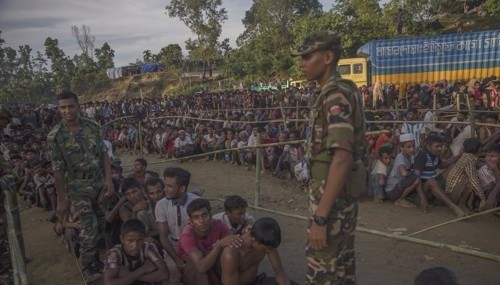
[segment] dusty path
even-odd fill
[[[423,269],[434,266],[447,266],[457,273],[464,285],[500,285],[500,264],[452,252],[366,234],[358,233],[356,237],[357,265],[358,284],[380,285],[393,284],[411,284],[415,275]],[[22,211],[23,226],[28,257],[31,261],[28,266],[32,284],[39,285],[52,285],[83,284],[74,259],[65,249],[53,233],[51,224],[46,221],[47,213],[38,208],[33,208]],[[241,168],[219,162],[208,162],[196,161],[189,163],[168,163],[186,168],[192,173],[192,189],[205,189],[204,196],[210,199],[223,199],[225,195],[238,194],[247,199],[250,205],[254,203],[255,173]],[[453,219],[454,215],[446,207],[433,207],[427,215],[416,209],[409,209],[397,207],[389,203],[375,204],[370,201],[363,201],[360,205],[359,224],[365,227],[387,232],[389,228],[406,228],[408,233]],[[487,217],[479,217],[468,221],[460,222],[421,234],[415,237],[453,245],[473,248],[500,256],[500,221]],[[306,222],[298,219],[276,215],[250,209],[254,217],[271,216],[278,220],[284,233],[283,242],[279,249],[282,260],[290,277],[301,284],[305,274],[305,268],[303,255],[305,239]],[[307,196],[298,189],[297,184],[267,176],[262,178],[261,195],[261,206],[279,211],[301,215],[307,215]],[[151,164],[157,159],[148,155],[149,169],[161,173],[167,164]],[[260,269],[272,275],[272,271],[267,261]],[[130,165],[132,157],[122,157],[123,165]],[[222,209],[222,204],[214,200],[213,205],[215,209]],[[130,168],[125,167],[125,174],[129,173]]]

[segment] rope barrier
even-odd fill
[[[398,235],[393,233],[389,233],[357,226],[356,231],[363,233],[385,237],[391,239],[413,243],[427,246],[436,248],[447,249],[451,251],[459,253],[500,263],[500,256],[493,254],[480,251],[447,244],[430,241],[411,237]],[[265,208],[248,205],[249,208],[280,215],[287,217],[291,217],[303,220],[308,220],[308,218],[304,216],[282,212]],[[224,200],[216,198],[215,200],[224,202]]]

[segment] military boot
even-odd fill
[[[101,277],[101,273],[93,269],[91,264],[84,264],[84,266],[82,272],[83,277],[85,281],[85,283],[90,283],[100,278]]]

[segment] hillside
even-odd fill
[[[119,100],[127,98],[156,97],[170,95],[172,95],[175,90],[183,86],[188,87],[192,84],[199,84],[202,80],[197,76],[183,77],[181,82],[181,78],[176,74],[168,72],[156,72],[129,76],[125,76],[121,78],[112,80],[110,82],[109,87],[95,94],[87,94],[82,96],[82,102],[89,101]]]

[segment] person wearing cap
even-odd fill
[[[411,134],[402,134],[399,139],[401,152],[396,157],[394,161],[393,166],[390,172],[385,186],[386,198],[392,201],[395,201],[395,204],[403,207],[414,208],[417,206],[406,199],[406,198],[417,189],[418,182],[418,178],[411,170],[412,166],[411,161],[415,151],[415,137]]]
[[[190,137],[186,135],[186,131],[183,129],[181,129],[178,134],[180,135],[175,139],[174,146],[172,152],[174,154],[175,158],[180,158],[188,156],[194,154],[194,150],[193,143]]]
[[[59,218],[63,219],[68,213],[70,203],[78,213],[82,228],[80,232],[81,250],[80,258],[83,266],[82,275],[86,282],[92,282],[100,277],[99,271],[102,267],[99,257],[97,246],[101,235],[100,231],[104,230],[105,222],[104,215],[98,205],[98,197],[104,186],[108,189],[104,196],[109,198],[113,196],[115,190],[112,181],[111,165],[107,150],[103,142],[103,137],[100,126],[95,122],[79,116],[80,109],[77,96],[72,91],[65,91],[58,95],[58,107],[62,120],[52,128],[47,137],[47,142],[52,153],[52,167],[54,174],[57,197],[57,213]]]
[[[10,284],[13,282],[12,267],[8,243],[7,228],[4,205],[5,196],[4,191],[8,191],[15,192],[16,190],[12,167],[10,163],[5,160],[3,153],[6,149],[2,142],[4,129],[10,124],[13,116],[9,109],[7,107],[0,105],[0,135],[0,145],[2,146],[0,149],[0,177],[3,181],[2,185],[7,185],[10,189],[0,189],[0,253],[5,254],[0,261],[0,284]]]
[[[312,33],[305,37],[301,45],[292,52],[292,56],[300,56],[300,68],[307,81],[318,81],[317,99],[311,108],[311,135],[308,142],[307,157],[310,163],[311,182],[309,186],[310,208],[310,222],[308,228],[308,241],[306,247],[306,259],[307,263],[306,284],[355,284],[354,234],[356,226],[358,210],[358,202],[354,190],[366,189],[366,180],[357,178],[361,183],[357,187],[347,186],[354,183],[353,174],[357,169],[362,170],[365,166],[360,162],[367,157],[364,149],[365,123],[360,94],[355,84],[349,80],[342,79],[336,68],[341,55],[341,41],[339,35],[331,31],[322,31]]]

